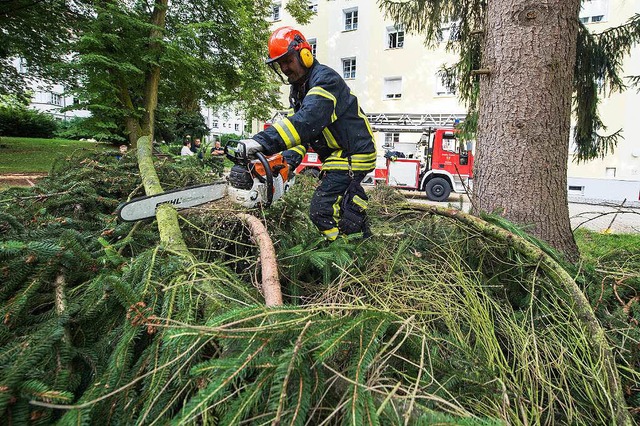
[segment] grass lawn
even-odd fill
[[[68,155],[79,149],[99,151],[110,150],[117,151],[117,147],[109,143],[98,143],[82,141],[59,139],[23,138],[15,137],[0,137],[0,174],[5,173],[10,173],[49,172],[55,160],[59,157]]]

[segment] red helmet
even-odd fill
[[[277,29],[273,32],[269,39],[268,44],[269,57],[266,62],[268,64],[272,63],[285,56],[293,51],[299,51],[306,48],[311,52],[311,47],[310,45],[300,31],[296,30],[289,26],[285,26]]]

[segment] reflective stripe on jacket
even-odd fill
[[[299,86],[292,85],[290,99],[294,114],[280,120],[253,137],[265,148],[267,154],[294,148],[298,154],[303,153],[303,148],[310,145],[318,154],[323,164],[323,170],[348,170],[350,161],[352,171],[369,172],[375,168],[376,160],[376,151],[373,134],[368,120],[358,104],[358,100],[338,73],[316,61],[309,71],[307,81]]]

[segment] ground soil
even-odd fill
[[[19,186],[34,186],[37,180],[47,175],[47,173],[40,173],[33,172],[29,173],[6,173],[0,174],[0,187]]]

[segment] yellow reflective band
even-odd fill
[[[328,146],[331,148],[336,149],[340,148],[340,147],[335,138],[329,129],[325,127],[322,132],[324,136]]]
[[[322,231],[326,239],[330,241],[337,239],[339,232],[338,228],[335,228],[335,227],[328,230]]]
[[[347,162],[341,162],[333,161],[324,163],[322,169],[325,170],[349,170],[349,166]],[[360,163],[351,165],[351,170],[356,171],[370,171],[375,169],[375,162],[371,163]]]
[[[344,152],[340,149],[341,150],[333,151],[332,154],[324,161],[338,161],[345,160],[342,156],[342,152]]]
[[[357,195],[355,195],[353,199],[353,202],[364,210],[367,208],[368,204],[367,202]]]
[[[287,110],[286,115],[288,117],[289,117],[295,114],[295,112],[293,108],[291,108]]]
[[[306,153],[306,148],[302,145],[298,145],[292,148],[290,149],[298,154],[303,157]]]
[[[335,97],[329,92],[321,87],[313,87],[315,88],[311,88],[307,94],[307,96],[312,95],[316,95],[324,97],[331,100],[334,104],[334,108],[331,117],[331,122],[337,121],[337,117],[335,113],[335,109],[337,104],[337,101]]]
[[[342,196],[338,196],[336,202],[332,205],[333,211],[333,215],[332,215],[335,222],[336,223],[338,223],[340,218],[340,203],[342,199]]]
[[[361,154],[354,154],[351,156],[352,160],[352,162],[367,162],[376,160],[376,153],[374,152],[375,153]]]
[[[287,148],[292,148],[292,147],[300,144],[300,138],[298,133],[293,125],[289,119],[285,118],[278,122],[273,125],[284,142]]]

